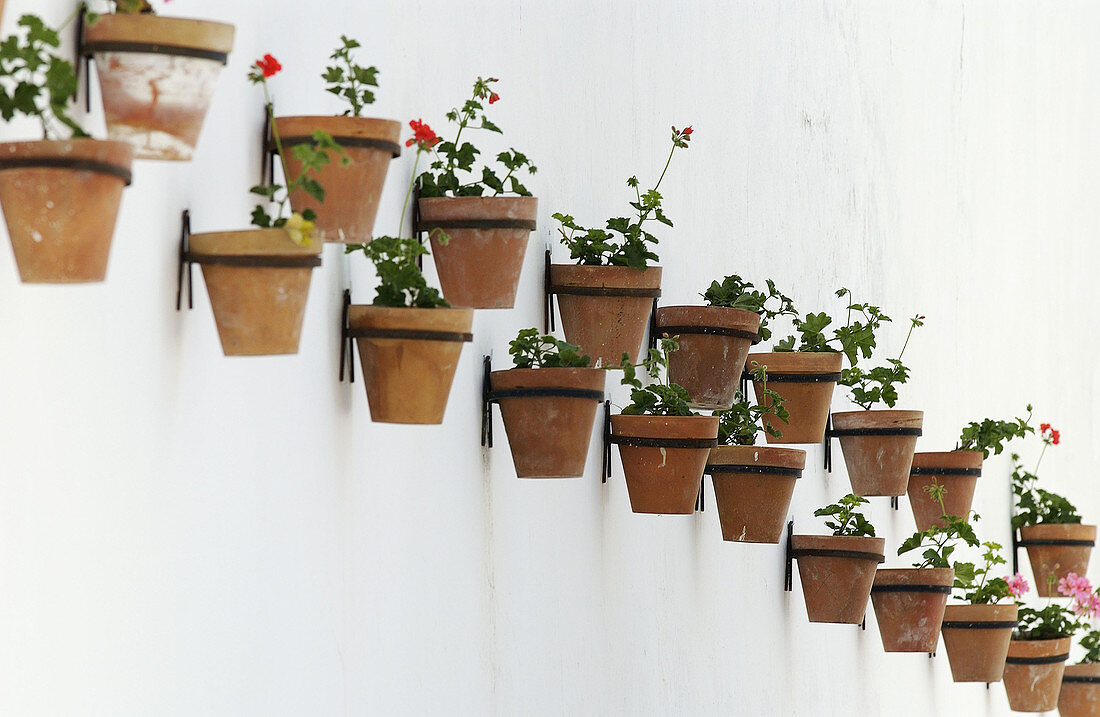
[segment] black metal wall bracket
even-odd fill
[[[545,251],[544,278],[544,334],[550,334],[556,329],[554,317],[554,295],[551,290],[552,282],[551,274],[552,256],[552,250],[548,247]]]
[[[182,296],[185,287],[187,292],[188,302],[188,309],[193,309],[193,276],[189,245],[191,232],[190,213],[186,208],[181,215],[181,230],[179,246],[178,261],[176,310],[180,311],[182,307]]]
[[[346,367],[349,383],[355,383],[354,356],[354,340],[350,333],[348,316],[351,303],[351,293],[350,289],[343,290],[340,332],[340,356],[339,381],[343,383]]]

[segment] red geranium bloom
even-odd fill
[[[1060,441],[1060,432],[1057,430],[1051,430],[1051,440],[1053,445],[1058,445]]]
[[[261,60],[257,60],[255,64],[263,73],[264,78],[269,78],[273,76],[283,69],[280,63],[271,54],[266,54]]]
[[[1045,434],[1050,428],[1051,427],[1049,423],[1044,423],[1040,425],[1040,427],[1041,433]]]
[[[690,126],[683,130],[682,134],[689,136],[692,134],[693,130],[694,129]]]
[[[494,92],[490,95],[488,100],[489,104],[493,104],[498,101],[500,100],[500,95]]]
[[[410,147],[416,144],[420,150],[429,150],[441,140],[429,126],[421,120],[413,120],[409,123],[415,135],[406,141],[406,147]]]

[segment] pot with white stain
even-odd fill
[[[1058,699],[1058,709],[1060,717],[1100,717],[1100,663],[1085,663],[1066,666]]]
[[[110,139],[131,143],[138,159],[187,161],[192,157],[222,69],[233,46],[235,30],[232,25],[202,20],[174,18],[148,14],[106,14],[85,26],[83,51],[95,60]]]
[[[657,335],[678,336],[679,349],[669,356],[669,380],[683,387],[691,397],[690,404],[693,408],[711,410],[728,410],[735,400],[750,346],[759,340],[760,315],[751,311],[719,306],[670,306],[658,308],[656,314]]]
[[[320,265],[321,242],[315,241],[305,246],[294,243],[285,229],[278,228],[194,234],[189,237],[190,260],[201,265],[223,350],[226,356],[297,354],[313,268]]]
[[[946,605],[954,580],[954,571],[950,568],[888,568],[877,570],[871,590],[871,598],[884,650],[888,652],[936,652]]]
[[[723,541],[777,544],[781,538],[796,482],[805,466],[805,451],[778,447],[731,445],[713,448],[705,469],[712,477]]]
[[[711,450],[717,443],[719,418],[712,416],[661,416],[620,414],[611,417],[612,442],[618,444],[632,510],[636,513],[659,514],[692,514],[701,486],[702,475]]]
[[[822,623],[859,624],[864,620],[868,600],[878,564],[884,561],[885,538],[864,536],[792,535],[790,544],[791,554],[796,560],[809,622]]]
[[[768,444],[818,444],[823,441],[829,417],[832,396],[842,368],[843,353],[826,351],[822,352],[781,352],[749,353],[746,364],[750,369],[756,364],[767,369],[767,388],[783,397],[784,407],[789,413],[788,421],[784,422],[769,415],[763,416],[764,424],[782,434],[776,437],[769,432],[764,435]],[[770,405],[771,399],[764,394],[765,382],[752,381],[757,402],[763,405]]]
[[[861,410],[832,414],[833,429],[830,435],[839,437],[842,452],[853,493],[859,496],[900,496],[906,493],[917,440],[922,430],[923,412],[907,410]]]
[[[1069,656],[1072,637],[1042,640],[1027,640],[1013,639],[1010,643],[1003,678],[1010,709],[1023,712],[1042,712],[1057,708],[1065,667],[1065,663]]]

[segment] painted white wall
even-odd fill
[[[1007,714],[1003,688],[952,684],[946,656],[884,655],[871,613],[866,629],[808,624],[799,587],[785,595],[781,548],[723,544],[708,480],[708,511],[693,517],[632,515],[616,457],[615,477],[601,486],[595,444],[586,478],[556,483],[515,479],[498,414],[498,448],[484,452],[478,445],[481,355],[492,351],[500,366],[516,329],[541,323],[541,249],[552,237],[551,212],[565,209],[590,224],[625,211],[627,176],[651,182],[665,156],[670,125],[694,125],[693,146],[675,159],[664,194],[676,228],[661,233],[666,303],[692,302],[709,281],[727,273],[774,279],[806,309],[839,310],[831,292],[843,284],[899,318],[882,345],[896,352],[909,314],[928,315],[906,354],[914,373],[900,406],[926,410],[924,450],[949,449],[965,421],[1017,413],[1029,400],[1065,439],[1044,461],[1044,477],[1096,522],[1100,366],[1095,277],[1100,108],[1096,3],[974,0],[886,2],[711,0],[693,4],[603,0],[362,3],[357,1],[176,0],[164,13],[233,21],[239,37],[192,165],[139,163],[124,202],[106,284],[71,288],[20,285],[9,249],[0,250],[0,709],[3,715],[646,715]],[[365,261],[328,246],[315,277],[298,357],[224,359],[200,278],[193,313],[173,310],[179,212],[191,208],[196,232],[244,227],[257,175],[262,99],[244,78],[251,61],[269,51],[287,68],[273,83],[280,114],[338,112],[317,77],[342,31],[364,42],[363,60],[382,69],[376,116],[428,120],[437,130],[478,73],[502,78],[494,119],[539,165],[540,217],[515,311],[479,312],[442,428],[372,425],[361,386],[337,383],[339,300],[345,285],[364,303],[374,295]],[[849,490],[843,468],[823,476],[820,447],[813,447],[791,511],[801,530],[818,528],[810,512]],[[1008,543],[1008,466],[1004,457],[988,461],[976,502],[983,536]],[[394,161],[377,228],[393,232],[413,158]],[[913,530],[911,512],[875,499],[871,514],[892,547]],[[8,0],[4,29],[29,10],[58,23],[71,0]],[[21,123],[0,128],[4,140],[34,137]]]

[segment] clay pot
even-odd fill
[[[517,475],[521,478],[562,478],[583,476],[590,444],[599,398],[551,396],[521,396],[498,399]],[[602,369],[580,368],[540,368],[495,371],[490,374],[492,392],[528,389],[580,389],[603,393],[606,381],[606,371]]]
[[[954,682],[996,682],[1001,680],[1012,634],[1017,620],[1018,606],[1014,604],[968,604],[964,605],[948,605],[943,616],[942,629],[943,642],[947,653]]]
[[[900,496],[906,492],[918,435],[889,435],[841,435],[839,439],[853,492],[860,496]],[[920,431],[923,420],[923,411],[883,410],[862,410],[858,411],[836,413],[832,415],[833,431],[838,433],[846,431]]]
[[[954,571],[950,568],[901,568],[897,569],[878,569],[870,592],[884,652],[935,652],[938,642],[946,604],[954,579]]]
[[[1029,712],[1041,712],[1056,709],[1063,676],[1071,644],[1071,637],[1045,640],[1011,640],[1003,676],[1003,680],[1010,708],[1014,711]]]
[[[0,200],[20,275],[24,283],[74,283],[103,281],[123,190],[128,183],[133,152],[126,143],[85,139],[0,143]]]
[[[533,197],[451,197],[423,198],[419,200],[420,223],[417,228],[430,233],[431,249],[443,295],[454,306],[481,309],[508,309],[513,307],[525,254],[537,216],[538,200]],[[513,226],[483,227],[462,226],[481,222],[509,224]],[[441,229],[449,238],[445,244],[437,229]]]
[[[791,539],[792,550],[796,558],[809,621],[817,623],[861,624],[863,620],[878,564],[883,563],[884,537],[795,535]],[[850,554],[837,556],[837,552]]]
[[[84,46],[94,55],[103,101],[109,137],[114,140],[129,142],[134,147],[134,156],[140,159],[191,160],[225,59],[192,56],[195,52],[226,55],[233,49],[234,26],[209,21],[184,19],[145,14],[106,14],[85,27]],[[131,43],[148,46],[148,50],[126,48],[120,50],[118,45]]]
[[[907,491],[918,531],[928,530],[934,525],[946,527],[939,502],[932,500],[926,488],[934,484],[944,486],[943,505],[946,515],[967,518],[970,512],[977,482],[983,463],[983,453],[979,451],[961,451],[914,453]]]
[[[190,236],[190,252],[201,266],[224,354],[230,356],[294,354],[298,352],[301,329],[312,276],[312,268],[317,264],[322,245],[318,240],[307,246],[296,245],[284,229],[255,229],[241,231],[194,234]],[[259,264],[266,258],[273,262],[298,262],[298,266],[234,266],[203,262],[202,256],[212,257],[214,262],[220,257],[254,258]]]
[[[646,333],[655,299],[660,295],[661,267],[653,265],[644,271],[620,266],[555,265],[550,266],[551,293],[556,293],[563,330],[567,342],[582,347],[597,365],[618,365],[624,352],[636,363]]]
[[[275,125],[282,142],[286,165],[291,181],[300,177],[302,162],[294,158],[293,147],[300,144],[311,144],[314,131],[323,131],[332,137],[342,148],[351,163],[343,166],[339,152],[328,151],[331,163],[312,175],[325,189],[325,202],[318,202],[301,189],[291,192],[290,200],[295,212],[310,209],[317,213],[316,226],[325,242],[366,243],[371,239],[380,197],[391,160],[400,155],[400,123],[392,120],[355,117],[297,116],[275,118]]]
[[[740,542],[777,544],[781,539],[796,481],[805,465],[805,450],[758,446],[719,446],[712,449],[706,470],[712,477],[723,540]]]
[[[1088,663],[1088,664],[1066,665],[1058,700],[1058,709],[1060,717],[1100,717],[1100,663]]]
[[[356,339],[363,372],[372,421],[405,424],[438,424],[442,422],[464,341],[456,336],[441,340],[398,338],[361,337]],[[451,334],[468,334],[472,328],[473,310],[437,307],[432,309],[353,305],[348,308],[348,322],[351,329],[443,332]]]
[[[718,418],[711,416],[685,416],[616,415],[611,418],[613,435],[647,442],[675,441],[686,439],[710,444],[695,448],[618,444],[632,510],[636,513],[663,514],[692,514],[700,489],[702,475],[711,449],[717,440]]]
[[[728,410],[735,400],[748,351],[756,337],[760,322],[760,315],[749,311],[718,306],[670,306],[658,308],[656,313],[657,335],[679,336],[679,350],[672,353],[669,363],[669,379],[689,392],[692,407],[710,410]],[[740,332],[743,336],[725,335],[721,332]]]
[[[767,388],[777,393],[785,399],[784,407],[789,411],[789,423],[778,421],[773,426],[783,435],[777,438],[765,432],[767,444],[807,444],[823,442],[836,380],[797,381],[797,376],[821,376],[837,374],[841,371],[843,354],[832,352],[772,352],[768,353],[750,353],[747,358],[747,367],[751,369],[755,363],[767,367]],[[753,385],[758,403],[769,402],[763,394],[764,384],[754,381]],[[763,419],[772,427],[771,415]]]
[[[1082,576],[1086,574],[1092,548],[1095,542],[1097,529],[1095,525],[1072,524],[1040,524],[1020,528],[1020,545],[1026,547],[1034,578],[1034,586],[1038,597],[1060,597],[1057,591],[1058,581],[1068,573],[1073,572]],[[1069,545],[1029,544],[1040,541],[1068,541]]]

